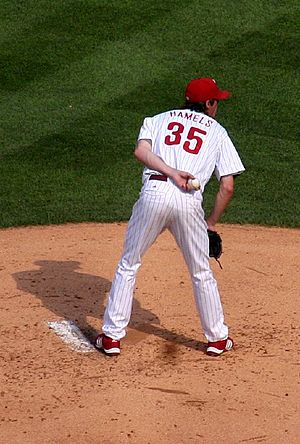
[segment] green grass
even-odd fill
[[[136,0],[33,1],[19,2],[11,0],[1,2],[0,32],[0,227],[86,221],[127,220],[140,189],[142,168],[132,157],[135,140],[144,115],[151,115],[181,104],[186,83],[195,76],[211,76],[216,78],[221,86],[233,92],[232,100],[220,105],[219,120],[228,130],[237,147],[248,171],[237,179],[235,197],[221,221],[299,227],[300,202],[299,183],[300,157],[298,128],[299,62],[298,39],[299,7],[296,1],[205,1],[176,1]],[[205,193],[205,208],[210,209],[217,184],[213,180]],[[119,183],[118,190],[113,185],[116,177]]]

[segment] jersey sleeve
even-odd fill
[[[220,147],[219,152],[216,163],[215,169],[214,173],[219,181],[223,176],[232,175],[236,175],[240,174],[245,170],[244,166],[236,149],[226,131],[220,142]]]
[[[143,122],[143,124],[141,128],[138,136],[138,140],[143,139],[153,140],[152,139],[152,120],[150,117],[146,117]]]

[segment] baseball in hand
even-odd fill
[[[188,189],[191,190],[199,190],[200,188],[200,183],[198,179],[196,178],[194,179],[189,179],[188,182]]]

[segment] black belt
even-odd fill
[[[154,175],[150,175],[149,180],[167,181],[168,179],[168,177],[164,175],[156,175],[152,174]]]

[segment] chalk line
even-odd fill
[[[94,346],[90,342],[84,335],[77,325],[73,321],[69,320],[63,320],[59,321],[54,321],[48,322],[48,326],[55,331],[56,334],[76,352],[85,353],[90,353],[96,351]]]

